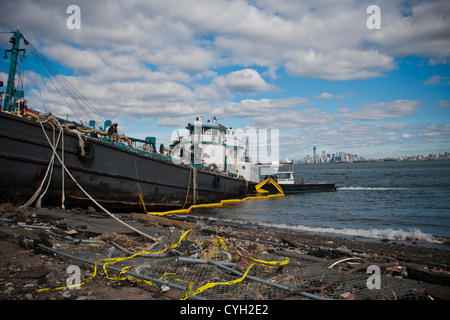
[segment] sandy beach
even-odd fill
[[[221,225],[214,221],[190,217],[157,217],[140,213],[114,215],[128,226],[93,208],[65,210],[57,208],[29,208],[21,210],[4,204],[0,218],[0,300],[174,300],[187,299],[272,301],[277,300],[448,300],[450,296],[450,251],[443,248],[401,243],[393,241],[372,241],[269,230],[229,224]],[[80,270],[79,280],[83,283],[76,289],[66,287],[71,274],[68,269],[73,264]],[[101,261],[119,270],[105,273],[101,266],[73,259],[74,255],[93,262]],[[165,254],[164,259],[132,257],[137,252]],[[148,235],[147,239],[128,227],[129,225]],[[72,255],[72,257],[64,256],[60,252]],[[129,258],[122,262],[121,257]],[[45,248],[53,248],[54,252]]]

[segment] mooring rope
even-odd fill
[[[54,158],[55,158],[53,153],[47,168],[46,173],[41,183],[41,184],[33,195],[26,203],[19,207],[19,209],[23,209],[31,205],[38,197],[41,192],[45,182],[50,172],[50,177],[48,181],[47,187],[46,189],[39,199],[37,205],[38,209],[40,206],[40,201],[42,197],[45,193],[47,189],[51,179],[52,171],[53,173]],[[58,145],[60,136],[59,134],[58,139],[56,145]],[[49,123],[52,125],[54,131],[54,127],[52,123]]]
[[[43,125],[40,118],[37,119],[49,144],[53,151],[53,155],[57,157],[57,158],[61,164],[62,168],[66,171],[67,174],[74,182],[87,197],[92,201],[107,214],[115,220],[132,230],[139,234],[156,242],[158,239],[155,238],[133,227],[120,219],[106,209],[100,204],[86,191],[82,187],[76,180],[72,175],[59,156],[56,151],[55,147],[52,145]],[[62,126],[60,126],[60,130],[62,130]]]

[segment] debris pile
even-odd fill
[[[406,299],[422,300],[439,297],[430,295],[429,285],[408,276],[408,269],[417,271],[424,268],[394,260],[386,261],[371,261],[367,255],[361,257],[351,256],[328,259],[319,258],[299,249],[300,245],[293,240],[268,232],[264,236],[259,232],[262,239],[246,236],[252,232],[215,226],[175,223],[169,227],[161,226],[165,221],[158,222],[155,230],[165,230],[155,237],[158,241],[152,242],[136,234],[103,233],[91,238],[76,239],[78,232],[70,228],[62,229],[61,225],[54,225],[32,216],[22,217],[2,214],[0,224],[0,242],[17,240],[29,257],[35,259],[35,266],[19,267],[13,265],[12,258],[8,257],[9,264],[0,265],[0,299],[49,299],[51,293],[60,292],[59,299],[81,298],[73,288],[84,288],[83,299],[96,299],[96,284],[102,283],[114,288],[133,287],[141,289],[140,299],[261,300],[304,299],[383,300]],[[65,272],[56,272],[70,265],[79,266],[82,271],[78,279]],[[22,280],[20,291],[13,278]],[[441,278],[446,279],[448,272],[442,269]],[[140,215],[134,215],[133,219],[146,219]],[[1,252],[4,262],[7,253]]]

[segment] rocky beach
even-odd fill
[[[357,239],[306,234],[220,223],[209,219],[199,219],[194,216],[170,216],[160,217],[138,213],[116,214],[117,220],[93,208],[64,210],[57,208],[28,208],[19,210],[11,205],[2,205],[0,220],[0,300],[166,300],[195,299],[222,300],[320,300],[325,299],[348,300],[448,300],[450,296],[450,251],[445,248],[384,241],[364,241]],[[67,285],[74,274],[68,266],[76,266],[81,285],[74,289]],[[144,257],[156,253],[165,255],[163,259]],[[138,229],[149,237],[138,234],[127,226]],[[112,268],[107,273],[105,265]]]

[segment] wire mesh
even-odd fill
[[[93,261],[102,261],[122,271],[121,275],[122,279],[127,277],[127,272],[163,281],[165,284],[152,282],[152,285],[159,286],[164,290],[171,290],[171,297],[180,298],[198,298],[216,300],[260,300],[283,299],[313,299],[329,298],[334,299],[379,300],[402,299],[411,300],[426,299],[417,282],[397,276],[387,268],[380,273],[380,289],[369,289],[368,280],[371,275],[365,268],[349,273],[354,266],[344,262],[329,268],[333,261],[312,264],[297,258],[291,258],[288,263],[286,258],[270,253],[262,246],[236,239],[227,239],[217,236],[206,236],[193,231],[186,233],[184,239],[181,233],[175,232],[163,241],[134,256],[126,249],[110,242],[86,243],[61,247],[61,251]],[[111,278],[120,272],[108,271]]]

